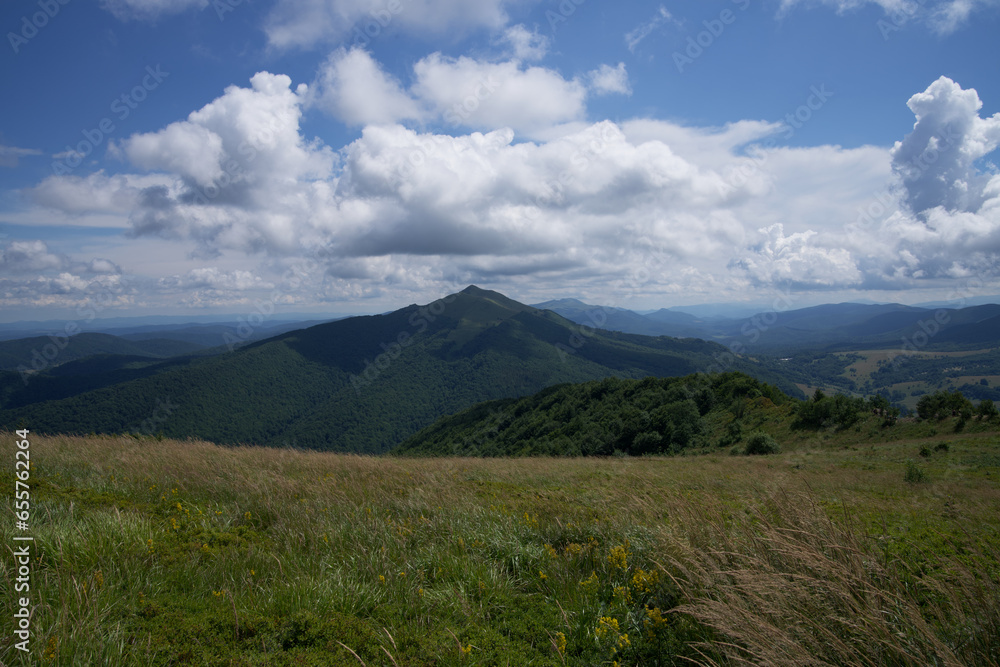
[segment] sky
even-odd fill
[[[0,322],[159,314],[280,313],[371,313],[429,301],[474,284],[528,303],[573,296],[589,303],[643,309],[726,302],[803,306],[844,301],[963,303],[978,296],[1000,294],[1000,0],[709,0],[661,3],[564,0],[4,0],[0,10]]]

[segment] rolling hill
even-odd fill
[[[34,371],[98,354],[128,355],[158,358],[163,358],[192,353],[204,349],[205,345],[194,342],[157,337],[140,340],[130,340],[109,334],[84,332],[71,336],[38,336],[0,342],[0,370],[15,370]]]
[[[578,382],[609,377],[681,376],[706,370],[725,349],[715,344],[695,339],[657,338],[585,329],[554,313],[518,303],[498,293],[472,287],[424,306],[414,305],[383,315],[350,318],[293,331],[209,358],[189,358],[155,367],[137,367],[109,359],[105,379],[116,373],[143,375],[69,396],[46,394],[36,383],[53,382],[51,373],[38,374],[22,389],[13,388],[9,377],[0,381],[7,389],[0,426],[26,425],[43,432],[105,432],[142,431],[176,437],[196,436],[221,443],[246,443],[358,452],[384,452],[436,419],[486,400],[523,396],[557,383]]]
[[[740,373],[726,373],[709,376],[703,374],[678,378],[645,378],[641,380],[612,378],[573,385],[569,384],[551,387],[530,396],[486,402],[440,420],[410,437],[392,452],[404,456],[588,456],[618,453],[633,455],[678,453],[692,447],[718,444],[711,424],[734,422],[733,410],[744,416],[754,398],[769,406],[792,402],[777,388]],[[731,437],[721,442],[728,445],[735,441]]]

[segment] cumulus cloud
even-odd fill
[[[765,238],[733,264],[746,271],[756,285],[788,285],[800,288],[824,288],[853,286],[861,283],[863,276],[850,252],[844,248],[824,246],[815,242],[818,233],[812,230],[785,235],[783,224],[777,223],[757,231]]]
[[[519,60],[493,62],[466,57],[452,58],[434,52],[413,66],[413,84],[407,89],[387,75],[367,52],[358,48],[336,51],[321,68],[312,94],[315,101],[324,110],[350,125],[385,124],[409,119],[434,120],[457,128],[490,129],[509,127],[528,136],[536,136],[555,125],[584,118],[586,88],[581,82],[564,79],[556,70],[535,66],[523,66]],[[617,87],[628,86],[623,64],[618,70],[598,71],[597,85]]]
[[[620,62],[615,68],[603,63],[599,68],[588,73],[591,90],[598,95],[604,95],[613,93],[631,95],[632,90],[629,84],[628,77],[624,63]]]
[[[0,272],[11,274],[37,273],[55,269],[62,269],[68,265],[68,258],[52,253],[45,242],[38,240],[31,241],[11,241],[0,253]]]
[[[577,289],[649,295],[702,294],[706,300],[749,287],[790,286],[800,289],[895,289],[990,269],[991,256],[1000,256],[1000,176],[978,171],[998,142],[997,117],[981,119],[979,95],[943,78],[910,100],[916,126],[894,147],[783,147],[781,122],[741,121],[717,128],[693,127],[656,119],[589,122],[574,108],[535,121],[513,102],[521,96],[496,85],[505,113],[475,109],[452,134],[399,124],[394,113],[376,122],[377,111],[355,107],[361,136],[337,152],[302,135],[301,109],[353,84],[341,79],[293,89],[290,78],[259,72],[248,87],[229,87],[219,98],[162,130],[130,137],[117,145],[122,157],[152,174],[51,178],[31,191],[37,201],[58,210],[100,209],[129,211],[132,237],[174,238],[195,246],[197,258],[225,258],[241,252],[276,266],[308,259],[324,277],[310,292],[315,301],[368,297],[384,292],[433,294],[443,282],[454,288],[479,280],[531,289],[543,277]],[[527,92],[534,68],[543,79],[552,73],[515,62],[493,63],[433,55],[417,64],[410,88],[383,75],[387,95],[402,95],[393,104],[439,119],[455,97],[447,83],[486,76]],[[210,266],[161,279],[151,289],[191,296],[192,304],[214,303],[285,283],[273,269],[235,269],[217,260]],[[31,263],[45,264],[48,278],[116,273],[112,265],[72,262],[41,246],[11,250],[5,273],[23,275]],[[546,137],[517,137],[517,127],[551,124],[558,118],[573,119]],[[382,71],[363,50],[339,50],[327,66],[352,58]],[[907,170],[933,144],[937,155],[923,171]],[[855,222],[875,199],[883,210],[867,223]],[[560,78],[562,85],[579,86],[580,106],[587,88]],[[950,146],[934,139],[949,127]]]
[[[95,258],[88,263],[87,268],[88,272],[93,274],[106,275],[122,274],[123,272],[121,267],[110,260],[102,258]]]
[[[481,129],[492,129],[505,126],[530,134],[555,124],[583,118],[586,89],[580,82],[564,79],[557,71],[535,66],[523,68],[515,61],[492,63],[465,57],[451,58],[435,53],[418,62],[413,68],[417,79],[412,89],[418,97],[426,102],[451,125]]]
[[[964,90],[951,79],[942,76],[921,93],[913,95],[906,103],[917,119],[912,132],[894,146],[892,153],[893,167],[902,181],[906,194],[905,201],[913,212],[922,213],[939,205],[947,210],[976,211],[984,204],[990,176],[979,172],[976,162],[996,149],[1000,142],[1000,112],[985,119],[978,117],[982,104],[975,89]]]
[[[549,42],[548,38],[534,31],[529,31],[524,25],[515,25],[505,30],[500,43],[508,45],[514,59],[525,61],[538,60],[543,59],[548,50]]]
[[[149,187],[168,183],[169,179],[158,176],[116,175],[109,176],[103,170],[84,176],[51,176],[26,192],[34,202],[46,208],[56,209],[73,214],[95,213],[99,212],[127,214],[137,205],[142,190]]]
[[[134,135],[123,142],[118,150],[137,166],[162,172],[170,181],[141,189],[131,215],[133,235],[158,235],[168,238],[193,238],[201,241],[201,253],[212,256],[220,239],[228,246],[251,252],[268,247],[297,246],[297,219],[314,215],[329,188],[335,156],[329,148],[300,136],[299,127],[302,101],[308,91],[303,85],[292,91],[289,77],[261,72],[251,78],[251,88],[228,87],[224,95],[160,132]]]
[[[329,56],[320,69],[316,87],[319,92],[314,103],[349,125],[388,124],[408,119],[417,121],[424,115],[415,100],[404,91],[400,83],[387,75],[367,51],[355,47],[348,51],[341,48]]]
[[[386,33],[398,32],[421,37],[463,34],[476,29],[500,29],[509,22],[505,8],[512,0],[482,0],[475,2],[464,0],[278,0],[267,21],[265,28],[270,45],[279,48],[310,48],[323,43],[350,41],[353,46],[365,47]]]

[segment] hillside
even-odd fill
[[[12,632],[0,641],[0,662],[7,665],[269,665],[467,666],[472,665],[729,665],[994,665],[1000,650],[1000,457],[995,434],[954,433],[947,419],[936,436],[858,444],[854,429],[794,445],[782,439],[782,453],[764,457],[729,456],[726,449],[704,456],[499,459],[368,457],[132,437],[46,437],[30,432],[32,519],[29,532],[15,530],[14,520],[0,523],[0,539],[17,550],[14,537],[32,536],[30,653],[17,651]],[[0,613],[11,620],[19,610],[17,595],[0,595]],[[13,485],[6,484],[4,504],[13,507]],[[3,442],[18,442],[13,433],[0,433]]]
[[[586,330],[553,313],[524,305],[495,292],[472,287],[425,306],[412,305],[384,315],[351,318],[290,332],[218,356],[138,369],[113,369],[107,373],[131,372],[145,375],[66,397],[37,390],[46,382],[55,387],[52,373],[33,378],[20,390],[10,377],[0,382],[7,392],[0,425],[28,424],[42,432],[110,433],[136,431],[179,437],[199,437],[221,443],[247,443],[359,452],[383,452],[437,419],[485,400],[523,396],[558,383],[579,382],[608,377],[682,376],[708,368],[725,349],[706,341],[648,337]]]
[[[739,373],[709,376],[701,375],[678,378],[646,378],[642,380],[611,378],[574,385],[560,385],[523,398],[488,402],[442,419],[411,437],[393,451],[401,455],[467,456],[566,456],[669,454],[720,443],[713,424],[738,422],[729,432],[740,436],[721,439],[726,444],[734,444],[741,436],[738,419],[744,417],[750,402],[763,397],[769,405],[790,403],[790,399],[774,387]]]
[[[80,333],[73,336],[39,336],[6,341],[0,341],[0,370],[27,372],[42,370],[68,362],[99,354],[127,355],[160,358],[164,358],[197,352],[206,346],[200,343],[162,338],[152,338],[140,340],[131,340],[103,333]]]

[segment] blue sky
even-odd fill
[[[791,294],[796,305],[864,299],[910,303],[1000,294],[1000,180],[994,163],[1000,136],[1000,4],[994,0],[818,0],[675,2],[388,0],[16,0],[2,3],[0,156],[0,321],[71,318],[96,303],[102,316],[252,312],[375,312],[435,298],[474,283],[528,302],[573,295],[595,303],[641,308],[738,301],[764,304]]]

